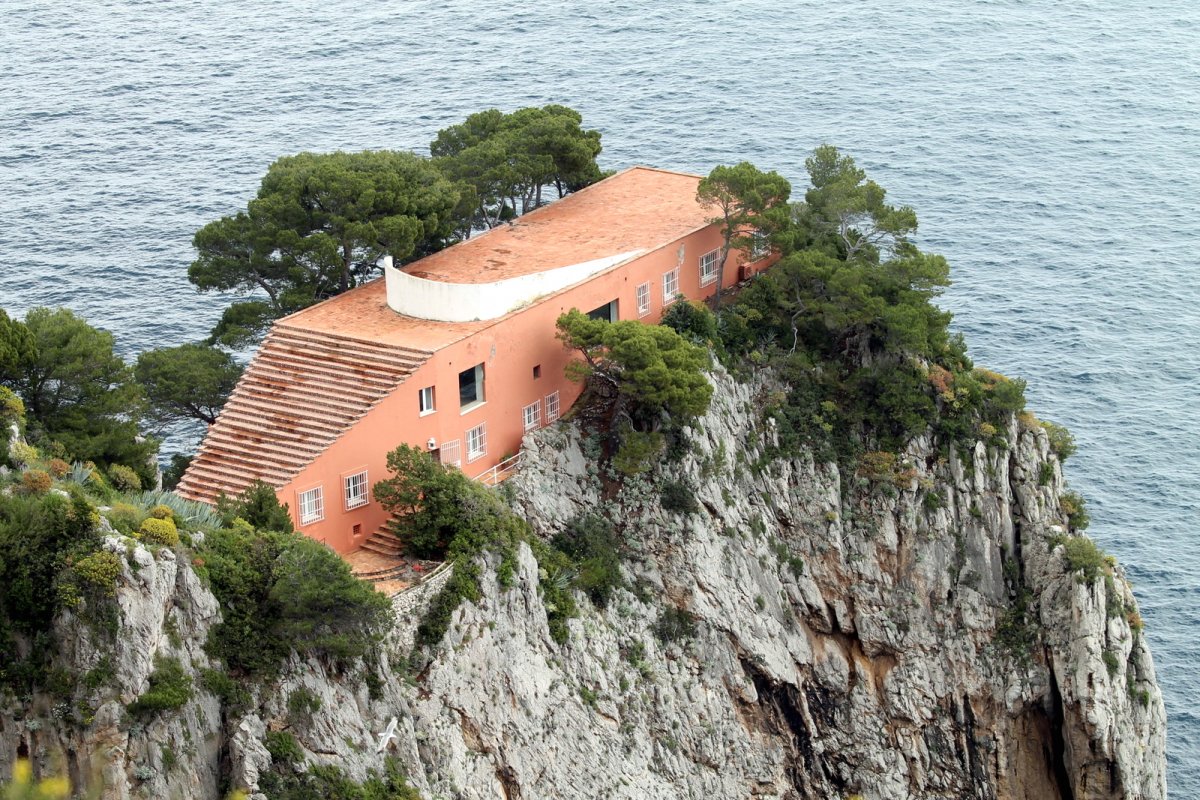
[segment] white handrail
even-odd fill
[[[515,473],[520,464],[523,453],[519,453],[503,460],[494,466],[475,477],[476,480],[490,487],[494,487]]]

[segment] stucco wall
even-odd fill
[[[540,425],[546,424],[545,398],[557,390],[563,415],[578,397],[581,387],[567,380],[563,372],[572,356],[555,337],[557,317],[574,307],[587,311],[617,299],[620,319],[657,323],[663,311],[662,274],[679,267],[678,291],[690,298],[709,297],[716,285],[700,286],[699,258],[721,245],[721,235],[713,226],[597,275],[584,283],[505,316],[478,333],[436,352],[428,361],[278,493],[296,515],[297,493],[319,485],[323,487],[325,519],[298,528],[341,552],[352,551],[385,522],[387,515],[374,502],[350,511],[345,510],[342,477],[361,468],[367,469],[369,486],[386,477],[386,453],[403,442],[424,448],[431,437],[440,446],[456,439],[460,444],[463,472],[474,478],[519,449],[524,430],[522,409],[536,400],[541,403]],[[463,412],[458,403],[458,373],[483,363],[485,375],[485,402]],[[486,455],[468,464],[465,432],[485,422],[487,435]],[[417,393],[429,385],[435,388],[436,411],[420,417]],[[636,304],[636,286],[650,284],[650,312],[640,318]],[[743,257],[735,252],[725,270],[725,286],[735,283]],[[540,377],[533,378],[534,366],[540,366]],[[360,525],[360,535],[353,535],[354,525]]]

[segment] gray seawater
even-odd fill
[[[920,216],[922,244],[949,257],[957,281],[945,298],[978,363],[1029,379],[1031,407],[1074,430],[1081,448],[1069,465],[1070,482],[1091,501],[1093,536],[1125,564],[1137,588],[1169,713],[1170,784],[1174,797],[1200,797],[1200,577],[1200,432],[1196,382],[1200,370],[1200,289],[1195,268],[1200,155],[1200,5],[1191,0],[792,2],[753,0],[489,4],[464,2],[205,3],[158,0],[136,3],[0,0],[0,305],[16,315],[35,305],[66,305],[115,333],[125,353],[201,338],[217,318],[227,298],[197,295],[186,281],[191,235],[204,222],[242,207],[274,157],[303,150],[424,148],[437,130],[479,109],[562,102],[604,132],[604,165],[617,168],[639,163],[696,171],[746,158],[803,183],[803,159],[820,142],[838,144]]]

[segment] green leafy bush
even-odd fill
[[[139,538],[149,544],[173,547],[179,544],[180,539],[178,531],[172,519],[164,519],[151,517],[144,520],[138,528]]]
[[[1068,537],[1063,543],[1064,553],[1069,571],[1080,572],[1082,581],[1090,582],[1098,578],[1108,567],[1106,556],[1102,550],[1090,539],[1085,536]]]
[[[126,492],[140,491],[142,485],[141,480],[137,473],[132,469],[122,464],[114,464],[109,468],[108,473],[109,480],[113,487],[119,491]]]
[[[155,668],[149,677],[149,688],[133,702],[127,705],[127,709],[132,716],[148,716],[158,712],[177,709],[185,705],[192,697],[192,681],[177,658],[158,656],[155,660]]]
[[[1069,457],[1076,452],[1076,444],[1073,436],[1066,427],[1044,420],[1041,423],[1047,435],[1051,451],[1055,453],[1062,462]]]
[[[681,514],[690,514],[698,512],[700,507],[695,497],[694,490],[681,481],[673,480],[663,481],[660,491],[660,500],[663,509],[669,511]]]
[[[101,595],[110,596],[115,594],[117,580],[122,572],[122,558],[115,553],[105,550],[101,550],[76,561],[73,566],[74,573],[85,586]]]
[[[175,522],[173,509],[165,505],[160,504],[152,507],[148,513],[150,517],[160,520],[169,520],[173,523]]]
[[[1059,500],[1061,509],[1067,516],[1071,529],[1079,531],[1086,529],[1090,523],[1090,517],[1086,509],[1085,499],[1080,494],[1073,492],[1061,494]]]
[[[212,588],[222,606],[223,620],[211,630],[207,649],[232,668],[249,674],[273,674],[292,651],[346,661],[362,657],[378,640],[391,618],[391,602],[368,584],[354,578],[347,563],[324,545],[302,535],[259,531],[244,525],[209,532],[198,552]]]
[[[121,533],[127,535],[131,535],[140,528],[141,524],[146,518],[146,514],[142,509],[127,503],[119,502],[113,504],[110,509],[105,515],[112,527]]]
[[[226,526],[231,525],[234,519],[242,519],[258,530],[290,533],[294,531],[294,525],[287,506],[279,502],[275,489],[261,480],[256,480],[240,495],[235,498],[229,498],[223,494],[218,498],[217,511]]]
[[[697,633],[696,617],[684,609],[673,606],[669,606],[663,610],[656,622],[654,629],[655,635],[664,643],[676,642],[694,639]]]
[[[621,543],[611,522],[600,516],[589,514],[572,519],[554,539],[552,544],[573,560],[577,576],[574,584],[586,593],[596,605],[603,607],[607,605],[614,591],[623,585],[620,564]]]

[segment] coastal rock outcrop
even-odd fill
[[[217,797],[226,785],[255,791],[271,757],[261,742],[269,731],[289,731],[311,763],[337,765],[359,779],[384,765],[378,735],[395,718],[395,739],[386,747],[426,798],[672,798],[705,797],[1035,800],[1152,799],[1165,798],[1165,712],[1132,594],[1118,565],[1078,569],[1060,496],[1065,491],[1060,467],[1041,428],[1013,423],[1006,439],[940,452],[927,440],[916,440],[899,459],[850,474],[810,456],[766,459],[776,434],[759,412],[762,388],[717,373],[712,408],[691,433],[689,450],[654,476],[618,480],[604,468],[599,444],[568,423],[544,429],[526,439],[522,470],[501,488],[540,536],[551,536],[580,514],[606,513],[627,543],[626,585],[601,609],[583,597],[564,644],[551,635],[541,583],[549,579],[527,546],[519,547],[513,579],[502,586],[492,562],[482,572],[480,600],[460,606],[440,647],[416,673],[403,662],[428,586],[405,598],[394,645],[371,670],[336,672],[328,664],[296,660],[238,711],[223,706],[198,677],[209,664],[201,646],[221,613],[211,594],[169,550],[133,552],[119,591],[117,648],[102,655],[87,624],[69,615],[59,619],[60,669],[83,676],[107,658],[114,677],[88,698],[96,713],[84,723],[67,721],[49,696],[17,699],[0,717],[0,771],[22,753],[48,770],[65,761],[75,778],[103,784],[105,797]],[[186,706],[139,725],[121,710],[144,689],[158,655],[170,655],[198,680]],[[678,511],[663,507],[662,482],[683,485],[696,504]],[[83,763],[91,758],[103,773],[89,778]],[[290,700],[299,692],[309,700],[302,714]]]

